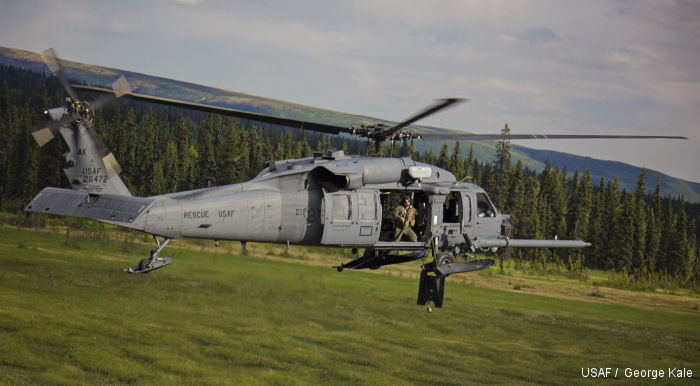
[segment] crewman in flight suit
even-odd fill
[[[400,205],[395,208],[394,215],[395,228],[394,237],[395,242],[401,241],[402,238],[407,237],[410,241],[415,242],[417,241],[417,236],[412,227],[415,226],[415,220],[417,212],[415,208],[412,206],[410,196],[404,196]]]

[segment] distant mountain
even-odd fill
[[[133,72],[62,60],[67,77],[88,85],[103,87],[107,87],[123,73],[131,84],[138,93],[238,109],[287,118],[344,126],[368,122],[395,123],[387,120],[367,116],[340,112],[210,87]],[[512,150],[514,160],[522,160],[525,165],[537,171],[542,170],[547,159],[555,166],[563,167],[567,165],[571,176],[575,169],[584,170],[590,167],[595,185],[602,176],[606,179],[618,178],[620,187],[629,190],[635,190],[640,168],[620,162],[600,160],[556,151],[531,149],[526,147],[513,145]],[[677,196],[684,195],[687,201],[700,202],[700,183],[692,182],[669,176],[654,170],[647,170],[647,188],[653,190],[657,176],[661,176],[663,192]],[[50,72],[37,53],[0,46],[0,65],[17,67],[48,75]],[[475,154],[481,162],[495,160],[495,142],[475,142]],[[408,127],[419,133],[463,133],[457,130],[419,125],[413,125]],[[437,154],[443,143],[425,141],[416,147],[420,150],[428,149],[432,144]],[[469,149],[470,141],[462,141],[462,151],[465,156]]]

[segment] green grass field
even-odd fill
[[[697,298],[684,298],[686,302],[669,312],[663,308],[664,298],[677,303],[679,296],[659,295],[636,306],[633,301],[611,303],[572,296],[549,297],[525,291],[568,285],[544,279],[512,277],[504,278],[494,272],[448,277],[444,308],[429,314],[415,303],[418,287],[416,266],[405,266],[386,274],[346,271],[339,273],[320,261],[263,252],[267,246],[258,244],[243,256],[236,245],[212,250],[203,243],[176,241],[163,253],[174,258],[173,265],[146,275],[127,275],[121,270],[145,257],[150,245],[134,239],[133,233],[103,241],[95,235],[18,229],[0,226],[0,383],[91,383],[202,383],[351,384],[582,383],[600,381],[581,377],[581,367],[619,367],[618,380],[636,383],[653,380],[624,378],[624,368],[647,369],[687,368],[693,371],[693,382],[700,376],[700,316]],[[523,283],[521,291],[484,287],[491,277],[495,283],[516,280]],[[661,383],[674,383],[679,380],[664,378]],[[609,302],[616,298],[610,291]]]

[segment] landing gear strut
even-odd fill
[[[150,252],[150,257],[142,259],[137,266],[134,266],[124,269],[125,272],[132,273],[147,273],[153,270],[164,267],[166,265],[170,264],[173,260],[169,257],[159,257],[158,255],[161,251],[168,243],[170,240],[169,238],[165,238],[165,240],[161,243],[156,235],[153,235],[154,239],[156,243],[157,247]]]

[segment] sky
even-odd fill
[[[700,183],[700,1],[661,0],[587,1],[542,0],[476,1],[422,1],[370,0],[366,1],[170,0],[82,1],[76,0],[0,0],[0,45],[39,52],[53,46],[64,59],[127,70],[340,111],[400,121],[442,97],[467,97],[470,101],[427,118],[417,123],[480,133],[498,133],[506,122],[514,133],[685,135],[691,140],[578,140],[512,141],[525,146],[556,150],[645,167]]]

